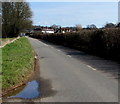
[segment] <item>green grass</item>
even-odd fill
[[[34,61],[34,52],[27,38],[23,37],[21,38],[10,44],[9,44],[2,48],[2,88],[5,89],[17,84],[24,80],[25,76],[29,74],[32,70]]]

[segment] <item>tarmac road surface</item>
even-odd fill
[[[33,47],[37,53],[40,60],[40,76],[45,79],[49,79],[50,80],[52,85],[52,89],[56,91],[56,93],[52,96],[46,97],[41,99],[42,102],[118,102],[118,81],[119,80],[115,79],[115,73],[117,76],[117,71],[119,68],[119,64],[93,56],[85,54],[85,53],[75,50],[63,47],[64,46],[59,46],[51,44],[47,42],[46,43],[38,40],[37,39],[29,38],[30,41]],[[102,72],[102,69],[108,69],[114,73],[114,75],[109,74],[105,73]],[[90,62],[88,64],[87,60],[88,61]],[[101,71],[99,70],[97,69],[101,69]]]
[[[44,97],[40,98],[28,100],[22,99],[8,99],[5,101],[12,102],[34,102],[45,102],[118,102],[118,81],[117,77],[118,73],[118,69],[120,69],[120,65],[118,63],[108,60],[103,59],[95,56],[89,55],[83,52],[68,48],[39,40],[31,38],[28,37],[28,38],[34,49],[38,55],[40,67],[40,78],[44,79],[44,81],[40,83],[43,88],[44,92],[42,96]],[[98,104],[102,104],[104,103],[100,103]]]

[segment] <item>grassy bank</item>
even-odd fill
[[[2,48],[2,86],[3,90],[4,90],[13,86],[20,83],[20,82],[24,81],[25,77],[30,73],[32,72],[34,60],[34,52],[27,38],[23,37],[21,38],[10,44],[9,44]]]
[[[4,45],[4,44],[9,42],[15,39],[16,38],[0,38],[0,46]]]

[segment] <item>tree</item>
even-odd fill
[[[76,31],[78,31],[78,32],[82,30],[82,26],[80,24],[76,24],[75,28],[76,26]]]
[[[2,5],[2,33],[3,37],[16,37],[18,36],[20,32],[22,32],[26,29],[32,26],[32,22],[31,19],[32,13],[29,7],[29,4],[25,2],[3,2]]]
[[[96,25],[92,24],[90,25],[88,25],[87,28],[90,29],[97,29]]]
[[[112,23],[107,23],[105,26],[105,28],[112,28],[116,27],[116,25]]]
[[[56,29],[57,27],[57,29],[61,27],[61,26],[54,24],[51,26],[51,28]]]
[[[55,30],[53,31],[56,33],[59,33],[57,32],[61,33],[61,26],[59,25],[54,24],[50,27]]]
[[[120,22],[119,22],[116,27],[120,27]]]

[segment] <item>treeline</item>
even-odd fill
[[[25,2],[2,2],[2,37],[17,37],[19,34],[20,33],[25,31],[26,29],[31,27],[32,26],[32,22],[31,19],[32,13],[30,9],[29,4]]]
[[[31,36],[35,38],[41,39],[54,43],[66,46],[80,50],[93,54],[108,58],[114,59],[120,61],[120,28],[106,28],[104,29],[82,29],[81,31],[77,32],[60,33],[54,34],[34,34],[34,32]]]

